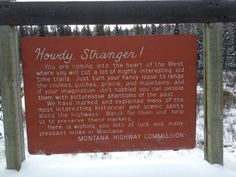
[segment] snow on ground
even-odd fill
[[[151,152],[143,152],[150,155],[145,158],[139,155],[144,153],[134,152],[112,153],[112,156],[117,158],[108,159],[110,158],[98,159],[98,158],[91,160],[91,156],[96,155],[92,153],[90,157],[84,154],[78,155],[53,155],[49,156],[39,155],[35,155],[35,156],[27,154],[26,159],[22,165],[22,168],[20,172],[5,169],[5,164],[1,159],[0,168],[0,176],[3,177],[66,177],[108,177],[146,177],[144,176],[153,177],[158,177],[156,176],[165,177],[208,177],[212,176],[217,177],[236,177],[236,157],[228,153],[225,155],[225,166],[215,165],[211,165],[203,160],[203,152],[198,149],[192,150],[168,151],[158,151],[150,153]]]
[[[235,151],[236,149],[236,108],[234,108],[229,111],[225,111],[224,116],[224,144],[225,146],[234,148]]]

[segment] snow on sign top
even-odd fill
[[[170,149],[193,148],[195,145],[196,71],[197,54],[196,37],[192,35],[173,35],[169,36],[146,36],[124,37],[32,37],[24,38],[22,42],[24,79],[25,85],[27,132],[30,153],[35,154],[43,153],[48,154],[60,153],[91,152]]]

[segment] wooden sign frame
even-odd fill
[[[109,20],[102,18],[104,20],[95,20],[99,15],[90,12],[91,17],[89,23],[93,24],[98,22],[104,24],[145,23],[174,23],[178,22],[189,23],[207,23],[204,27],[204,34],[205,68],[205,88],[204,90],[205,96],[205,159],[209,162],[223,164],[223,135],[222,102],[222,51],[222,24],[217,22],[236,22],[235,1],[207,0],[206,1],[195,2],[199,4],[204,3],[204,12],[210,14],[215,14],[212,16],[205,16],[201,19],[193,15],[198,14],[199,10],[202,10],[203,6],[191,6],[195,9],[189,9],[191,1],[175,1],[171,2],[167,1],[160,1],[169,9],[172,5],[173,11],[166,11],[167,14],[151,21],[149,12],[158,14],[160,11],[155,8],[152,10],[148,9],[148,13],[143,13],[138,17],[131,14],[127,20],[127,15],[120,19],[120,15],[116,16],[108,15]],[[19,70],[14,68],[19,68],[19,55],[17,41],[17,32],[16,28],[9,25],[15,25],[54,24],[56,18],[58,24],[71,24],[72,22],[68,20],[63,20],[54,14],[50,14],[50,18],[46,17],[44,12],[48,12],[48,4],[42,8],[43,12],[37,12],[37,8],[33,10],[30,14],[26,13],[24,17],[19,21],[14,19],[21,16],[21,10],[15,8],[18,3],[14,2],[0,2],[1,25],[0,29],[1,33],[0,49],[1,59],[1,87],[3,102],[4,114],[4,121],[7,169],[20,170],[22,161],[25,159],[23,130],[20,97],[20,93],[19,82]],[[30,3],[21,2],[19,4],[24,10]],[[145,12],[142,4],[138,9],[138,14]],[[161,3],[160,2],[142,2],[150,5],[144,7],[154,7],[152,3]],[[86,24],[86,21],[79,21],[75,18],[74,23]],[[123,14],[122,10],[116,7],[117,11],[109,11],[112,12]],[[185,4],[177,8],[172,4]],[[182,12],[179,17],[175,12],[179,12],[180,8]],[[136,4],[140,2],[133,1],[128,3]],[[65,15],[71,14],[67,11],[62,13]],[[58,3],[51,3],[51,8]],[[191,13],[191,15],[186,15],[185,11]],[[26,18],[26,22],[21,20]],[[35,2],[30,5],[36,5]],[[33,13],[38,14],[33,16]],[[96,2],[99,4],[103,2]],[[12,106],[14,102],[16,105]],[[24,12],[30,12],[28,10]],[[74,15],[71,17],[77,17]]]

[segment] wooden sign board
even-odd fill
[[[144,150],[172,149],[191,148],[195,147],[196,107],[196,66],[197,58],[196,37],[192,35],[172,35],[170,36],[146,36],[124,37],[34,37],[24,38],[22,42],[24,79],[26,106],[27,131],[29,152],[33,154],[44,154],[86,152],[100,152]]]

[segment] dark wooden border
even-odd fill
[[[236,1],[204,0],[195,1],[188,0],[184,1],[143,1],[97,2],[0,2],[0,25],[38,25],[43,24],[47,25],[60,24],[140,24],[163,23],[201,23],[224,22],[231,22],[236,21]]]

